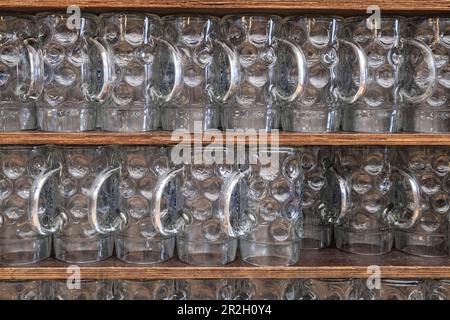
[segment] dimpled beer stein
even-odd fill
[[[113,67],[113,79],[112,88],[105,102],[99,108],[99,125],[103,130],[114,131],[123,131],[130,132],[156,130],[159,126],[160,120],[160,104],[164,101],[170,99],[172,95],[180,89],[179,79],[180,75],[177,72],[173,87],[166,96],[159,95],[159,89],[154,87],[155,77],[164,76],[154,71],[155,56],[171,56],[177,66],[181,64],[176,49],[166,41],[161,39],[162,29],[159,16],[141,13],[107,13],[99,16],[99,35],[107,45],[107,49],[110,53]]]
[[[96,126],[96,113],[97,103],[105,99],[111,86],[112,76],[110,56],[102,43],[94,37],[97,29],[97,16],[89,14],[82,14],[79,18],[63,13],[41,13],[36,16],[39,27],[39,38],[44,57],[44,89],[38,107],[38,125],[41,130],[48,131],[60,131],[65,132],[94,130]]]
[[[51,246],[51,229],[47,233],[41,226],[48,226],[61,223],[59,219],[55,218],[53,213],[54,203],[53,191],[54,191],[53,183],[49,178],[60,170],[55,162],[50,148],[45,146],[2,146],[0,150],[0,263],[9,264],[25,264],[38,262],[50,256]]]
[[[232,300],[236,299],[238,295],[237,286],[237,281],[233,279],[218,279],[210,280],[196,279],[194,280],[176,280],[176,293],[175,298],[178,300]]]
[[[426,299],[429,300],[450,300],[450,281],[447,279],[437,279],[435,280],[429,280],[427,288],[427,295]]]
[[[181,152],[184,165],[180,167],[176,165],[175,158],[180,150],[174,147],[171,154],[172,170],[161,176],[158,182],[153,200],[155,225],[158,231],[165,236],[177,232],[177,251],[179,260],[189,264],[198,265],[223,265],[235,260],[238,237],[229,235],[226,230],[226,222],[220,197],[224,190],[224,186],[230,178],[231,174],[237,165],[225,164],[228,149],[221,147],[211,147],[200,148],[188,146],[183,146]],[[174,196],[170,201],[176,208],[175,214],[169,215],[163,208],[161,211],[163,191],[174,178],[177,183],[176,200],[173,204]],[[171,219],[167,216],[176,217]]]
[[[395,279],[381,279],[379,288],[375,287],[370,287],[366,286],[363,290],[363,294],[362,296],[363,300],[424,300],[426,297],[426,287],[423,281],[419,280]]]
[[[357,300],[361,298],[360,284],[358,280],[352,279],[307,279],[303,280],[300,280],[300,300]]]
[[[282,38],[282,20],[279,16],[245,15],[230,15],[222,18],[222,35],[237,54],[238,62],[239,81],[233,97],[224,104],[222,110],[222,127],[226,129],[262,129],[268,131],[279,128],[280,120],[280,108],[279,104],[283,101],[287,103],[295,101],[304,90],[306,78],[306,60],[300,48],[289,41]],[[282,72],[283,61],[292,58],[296,64],[289,76],[289,90],[281,90],[283,77]]]
[[[435,62],[435,75],[436,81],[434,89],[432,93],[428,98],[416,103],[410,103],[406,104],[403,128],[404,131],[429,132],[450,132],[450,111],[449,104],[450,82],[447,76],[450,69],[449,59],[450,39],[450,19],[445,17],[415,17],[408,19],[409,27],[411,31],[411,37],[426,44],[432,52]],[[429,80],[424,77],[427,73],[426,67],[423,62],[417,61],[421,57],[411,53],[409,57],[415,76],[412,80],[411,90],[422,90]]]
[[[284,37],[301,48],[305,56],[307,68],[307,80],[304,92],[295,100],[282,106],[282,122],[283,130],[288,131],[311,132],[335,131],[339,129],[341,117],[341,109],[338,102],[343,101],[352,103],[359,99],[364,91],[367,84],[367,57],[359,46],[344,39],[344,18],[333,16],[292,16],[284,19]],[[352,50],[357,58],[354,63],[359,66],[359,88],[346,96],[339,91],[337,78],[342,70],[338,68],[340,63],[345,65],[344,61],[348,50]],[[286,70],[281,74],[286,78],[282,83],[286,85],[288,90],[296,73],[297,65],[286,58],[287,62],[283,66]]]
[[[363,49],[368,60],[368,82],[361,98],[354,103],[343,102],[342,129],[348,131],[371,132],[399,132],[402,126],[403,106],[405,101],[420,102],[430,97],[435,81],[435,67],[432,52],[424,43],[413,39],[406,39],[407,24],[404,18],[392,16],[383,16],[372,21],[367,17],[352,17],[345,19],[346,36]],[[349,52],[342,67],[338,81],[343,92],[354,92],[360,89],[361,71],[354,67],[354,56]],[[420,76],[413,75],[407,61],[412,56],[418,61],[414,62],[421,65]],[[415,76],[420,84],[420,90],[413,89],[412,81]]]
[[[36,280],[23,281],[17,280],[9,280],[7,281],[0,281],[0,300],[45,300],[49,299],[50,290],[48,281]]]
[[[342,250],[359,254],[372,255],[383,254],[391,251],[394,240],[394,227],[405,229],[413,226],[419,216],[420,208],[420,201],[419,186],[417,180],[402,169],[404,167],[398,166],[394,148],[380,147],[346,147],[337,149],[335,161],[337,168],[335,184],[337,193],[331,195],[336,203],[336,207],[340,208],[340,213],[335,225],[335,235],[336,247]]]
[[[450,149],[441,147],[406,147],[399,149],[400,159],[402,165],[412,177],[418,181],[420,193],[420,213],[416,222],[407,229],[398,229],[395,233],[395,244],[396,248],[405,252],[421,256],[445,256],[449,254],[448,243],[450,200],[449,192],[450,182]]]
[[[114,299],[117,300],[170,300],[174,299],[175,293],[175,280],[117,280],[114,284]]]
[[[240,235],[240,256],[245,262],[256,265],[292,265],[298,261],[300,253],[300,242],[303,230],[302,202],[303,186],[302,152],[298,149],[292,148],[277,148],[273,147],[266,149],[261,148],[257,151],[249,149],[249,160],[248,168],[243,167],[241,172],[234,172],[227,182],[223,194],[223,211],[226,229],[229,235]]]
[[[181,62],[171,59],[166,55],[158,56],[159,73],[156,77],[160,80],[159,86],[161,94],[167,94],[167,87],[173,87],[172,83],[177,84],[176,88],[172,90],[171,99],[167,99],[162,108],[162,129],[167,130],[185,129],[191,131],[205,130],[219,127],[219,105],[228,100],[236,88],[238,79],[237,60],[235,53],[224,43],[219,40],[219,31],[220,19],[212,16],[189,15],[177,16],[166,16],[161,18],[165,38],[176,46]],[[194,127],[194,123],[198,123],[198,128]]]
[[[299,293],[299,283],[297,279],[244,279],[240,281],[239,288],[239,298],[245,300],[297,300]]]
[[[43,80],[43,60],[41,50],[38,48],[36,39],[37,35],[35,22],[33,16],[18,15],[14,16],[0,15],[0,131],[7,131],[28,130],[36,128],[36,100],[42,92]]]
[[[51,292],[52,300],[113,300],[113,281],[107,280],[62,280],[64,281],[56,280],[52,280],[50,286],[51,284]],[[75,281],[80,281],[78,283]]]
[[[167,148],[152,146],[122,146],[118,149],[120,166],[119,189],[119,210],[126,218],[126,223],[122,224],[116,235],[116,256],[123,261],[134,263],[155,263],[169,259],[173,256],[175,245],[175,235],[165,235],[158,233],[153,224],[153,217],[152,206],[155,199],[157,180],[169,170],[170,156]],[[174,183],[170,183],[165,193],[161,194],[160,204],[157,210],[167,216],[171,216],[175,207],[170,205],[170,197],[175,189]]]
[[[117,195],[118,191],[117,174],[119,170],[114,150],[110,147],[104,146],[65,146],[57,148],[57,155],[62,167],[54,193],[56,203],[55,212],[63,223],[58,226],[54,235],[54,249],[56,258],[63,261],[76,263],[93,262],[103,260],[111,256],[113,251],[113,234],[120,226],[126,220],[117,208]]]

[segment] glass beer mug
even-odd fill
[[[118,280],[114,282],[114,300],[170,300],[174,299],[175,293],[175,280]]]
[[[354,147],[350,148],[339,148],[336,152],[335,162],[338,169],[329,176],[335,176],[335,190],[338,192],[329,194],[333,199],[336,207],[341,209],[335,224],[335,235],[336,247],[342,250],[358,254],[373,255],[383,254],[391,251],[394,240],[394,227],[405,229],[409,228],[418,220],[420,209],[420,202],[419,185],[415,178],[403,170],[403,166],[398,166],[395,149],[384,147]]]
[[[301,150],[293,148],[274,148],[264,149],[260,148],[257,152],[249,149],[249,164],[245,171],[235,171],[226,183],[221,201],[223,201],[223,212],[226,230],[230,236],[240,236],[240,253],[243,260],[248,263],[256,265],[292,265],[298,261],[300,253],[300,242],[303,230],[302,199],[304,180],[303,176]]]
[[[287,103],[292,102],[303,92],[306,80],[306,60],[300,48],[282,37],[282,18],[271,15],[266,16],[260,15],[230,15],[222,18],[222,36],[237,55],[239,80],[233,97],[223,104],[222,113],[222,127],[226,129],[260,129],[268,131],[279,128],[280,120],[280,110],[279,105],[283,100]],[[297,67],[292,69],[292,75],[290,75],[290,92],[286,93],[280,90],[282,79],[282,62],[292,56]]]
[[[176,61],[165,55],[159,55],[158,60],[159,72],[157,76],[160,81],[156,86],[160,87],[161,94],[166,94],[172,83],[178,83],[177,87],[172,90],[171,98],[166,100],[162,107],[162,130],[171,130],[182,129],[192,131],[201,131],[219,127],[219,105],[228,100],[236,88],[238,79],[236,55],[227,45],[219,40],[219,29],[220,19],[212,16],[188,15],[174,15],[161,18],[165,38],[176,46],[180,61]]]
[[[395,244],[396,248],[408,253],[421,256],[446,256],[449,252],[448,236],[449,228],[450,198],[448,189],[450,186],[450,149],[442,147],[407,147],[399,149],[400,161],[405,170],[418,182],[420,197],[420,212],[417,221],[412,225],[405,229],[398,229],[395,233]]]
[[[363,289],[363,300],[424,300],[426,296],[426,288],[425,283],[421,280],[397,279],[381,279],[380,284],[380,288],[367,288],[367,287]]]
[[[94,130],[96,126],[96,113],[97,103],[105,99],[111,87],[112,75],[110,56],[102,42],[95,38],[97,26],[97,16],[90,14],[83,14],[78,19],[66,13],[41,13],[36,16],[39,27],[39,38],[44,58],[44,88],[38,108],[38,128],[44,131],[60,131],[65,132]]]
[[[356,300],[360,299],[361,295],[360,282],[356,279],[306,279],[304,280],[300,280],[300,296],[300,300]]]
[[[426,44],[432,53],[435,61],[435,67],[434,76],[436,80],[432,93],[428,98],[417,102],[406,103],[403,128],[404,131],[426,132],[430,133],[437,132],[450,132],[450,110],[448,106],[448,96],[450,87],[450,83],[447,79],[446,75],[449,67],[450,31],[450,19],[443,17],[415,17],[408,19],[408,24],[413,38]],[[411,90],[422,90],[427,83],[422,77],[427,73],[426,66],[416,60],[420,58],[414,51],[409,57],[409,62],[416,76],[411,79]]]
[[[48,281],[38,280],[29,280],[25,281],[17,280],[9,280],[7,281],[0,281],[0,300],[45,300],[49,299],[50,295],[50,289]]]
[[[50,228],[36,220],[39,229],[45,234],[54,233],[54,245],[55,257],[59,260],[75,263],[96,262],[110,257],[113,252],[113,234],[126,219],[117,210],[117,179],[116,174],[119,170],[113,148],[105,146],[92,147],[88,146],[63,146],[56,149],[56,155],[61,167],[57,172],[52,172],[57,180],[53,192],[55,203],[54,210],[56,218]]]
[[[175,190],[175,183],[169,183],[167,189],[161,190],[162,194],[157,196],[157,180],[169,171],[170,160],[169,149],[155,146],[121,146],[117,149],[119,157],[119,184],[118,207],[121,213],[125,218],[125,223],[121,224],[115,237],[116,255],[120,260],[132,263],[155,263],[164,261],[173,257],[175,245],[175,235],[165,235],[158,232],[153,223],[154,219],[153,205],[154,201],[159,201],[157,212],[162,212],[166,218],[173,215],[172,211],[177,209],[171,205],[171,197]]]
[[[235,260],[238,240],[236,236],[232,236],[225,231],[227,221],[225,220],[220,199],[226,185],[235,166],[225,164],[228,149],[222,147],[212,148],[198,148],[187,145],[182,147],[183,155],[181,159],[175,159],[180,149],[173,148],[171,153],[172,169],[160,178],[157,184],[153,202],[154,224],[159,233],[165,236],[176,233],[178,259],[186,263],[196,265],[223,265]],[[172,197],[171,203],[176,207],[176,212],[172,219],[167,218],[168,214],[161,209],[163,192],[172,179],[176,179],[176,195]],[[176,163],[180,161],[184,162],[180,168]]]
[[[43,61],[41,49],[37,47],[37,35],[35,22],[33,16],[18,15],[14,16],[4,15],[0,15],[0,131],[9,131],[30,130],[36,128],[36,101],[42,92],[43,80]]]
[[[76,284],[71,282],[71,280],[54,280],[50,282],[51,290],[51,294],[52,300],[113,300],[113,281],[107,280],[82,280]]]
[[[404,101],[419,102],[429,98],[432,93],[435,81],[435,65],[432,52],[425,44],[417,40],[404,38],[407,28],[405,18],[392,16],[390,17],[381,17],[372,21],[370,17],[353,17],[345,19],[347,37],[363,49],[366,56],[368,67],[366,71],[369,75],[367,85],[360,99],[353,103],[343,102],[342,129],[348,131],[371,132],[397,132],[401,130]],[[345,69],[337,70],[340,77],[338,81],[343,92],[354,92],[360,89],[361,71],[355,69],[353,65],[356,58],[349,52],[345,63],[340,66]],[[416,63],[422,66],[417,81],[421,86],[419,90],[411,84],[412,73],[406,61],[413,56],[417,59]]]
[[[367,57],[359,46],[344,39],[344,19],[336,16],[292,16],[284,19],[284,37],[301,48],[305,56],[307,79],[304,91],[298,98],[282,106],[282,125],[284,131],[315,132],[335,131],[339,129],[341,118],[340,102],[353,103],[361,97],[367,85]],[[339,64],[347,67],[345,60],[348,49],[357,57],[355,62],[359,67],[358,89],[344,95],[339,89],[338,76],[341,71]],[[283,66],[283,83],[287,91],[292,90],[291,84],[295,78],[297,68],[301,67],[286,57],[281,58],[287,62]]]
[[[60,171],[49,147],[43,146],[1,146],[0,152],[0,263],[7,264],[26,264],[38,262],[49,257],[51,250],[51,229],[48,233],[43,230],[54,224],[62,223],[53,215],[54,201],[53,193],[54,189],[54,182],[48,180],[51,176]]]
[[[180,300],[235,300],[238,294],[237,285],[237,281],[233,279],[209,279],[205,280],[201,279],[192,279],[187,280],[176,280],[175,284],[176,288],[175,299]]]
[[[297,300],[299,295],[299,283],[297,279],[242,279],[239,284],[239,299],[246,300]]]
[[[158,16],[141,13],[108,13],[99,15],[99,35],[106,44],[106,48],[110,54],[113,71],[111,89],[107,99],[99,108],[99,125],[103,130],[131,132],[156,130],[160,123],[160,104],[171,99],[172,95],[181,90],[179,67],[181,63],[178,52],[175,48],[161,37],[162,27]],[[155,84],[160,82],[154,78],[168,76],[154,71],[155,67],[160,68],[154,62],[163,57],[172,57],[175,65],[173,86],[165,97],[159,94],[159,88],[155,88]]]

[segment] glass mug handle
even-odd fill
[[[412,227],[419,217],[420,215],[420,187],[416,181],[413,177],[403,170],[395,166],[391,166],[392,170],[398,172],[402,177],[406,179],[411,188],[413,199],[412,199],[414,204],[413,213],[410,218],[403,222],[401,222],[399,218],[396,214],[398,211],[390,209],[387,213],[387,218],[390,223],[395,226],[400,228],[405,229]]]
[[[240,67],[238,59],[236,54],[227,44],[223,42],[218,40],[213,41],[223,48],[227,55],[230,65],[230,84],[228,89],[226,93],[221,97],[217,96],[213,93],[211,87],[209,90],[209,94],[217,100],[221,100],[222,104],[223,103],[227,102],[230,97],[235,93],[238,87],[239,83],[239,75]]]
[[[368,61],[367,56],[363,50],[357,45],[351,42],[344,40],[340,39],[337,44],[342,43],[352,48],[355,52],[358,59],[359,67],[359,86],[357,91],[355,94],[348,96],[343,95],[339,90],[336,90],[338,97],[343,101],[350,104],[355,102],[364,95],[367,89],[368,85]]]
[[[89,208],[89,218],[92,225],[93,225],[97,232],[104,234],[114,232],[119,229],[120,225],[126,221],[126,217],[122,213],[117,217],[116,217],[111,226],[107,227],[103,226],[98,220],[97,210],[98,200],[99,193],[104,183],[114,174],[119,171],[120,171],[121,167],[108,168],[104,169],[95,179],[90,189],[89,194],[90,201]]]
[[[61,227],[64,222],[64,220],[60,214],[58,217],[56,223],[49,227],[44,226],[40,221],[39,216],[39,198],[43,187],[48,180],[54,175],[61,172],[62,167],[60,163],[58,168],[45,172],[41,172],[37,177],[32,186],[30,191],[29,212],[29,218],[32,224],[37,230],[40,234],[45,235],[51,234],[56,231]]]
[[[167,186],[170,181],[174,179],[177,175],[184,171],[182,166],[181,168],[172,170],[166,173],[159,178],[155,186],[154,198],[151,217],[154,228],[161,234],[165,236],[176,234],[179,231],[176,229],[166,229],[163,224],[162,220],[161,209],[161,202],[164,190]]]
[[[226,234],[227,234],[231,237],[236,237],[244,235],[245,232],[243,230],[239,230],[233,227],[231,221],[231,208],[232,196],[235,189],[238,184],[249,172],[249,170],[242,172],[237,172],[233,173],[227,181],[224,186],[224,191],[220,200],[219,208],[221,208],[220,212],[219,217],[221,221],[221,225]]]
[[[297,85],[295,91],[291,95],[287,96],[280,94],[278,90],[274,86],[274,93],[283,100],[287,102],[292,102],[298,98],[304,91],[307,79],[306,77],[307,75],[307,66],[306,59],[301,48],[289,41],[284,39],[278,39],[278,41],[287,45],[292,51],[294,53],[295,59],[297,62],[297,79],[298,77]]]
[[[172,55],[174,68],[174,83],[171,91],[166,95],[162,95],[157,92],[153,86],[151,89],[151,94],[159,99],[163,102],[168,102],[173,99],[174,96],[182,90],[183,86],[183,71],[182,66],[183,64],[181,60],[181,55],[177,48],[169,42],[161,38],[157,38],[154,40],[161,43],[166,46],[169,50],[171,55]]]
[[[412,39],[403,39],[402,42],[407,43],[420,49],[424,53],[426,64],[430,73],[429,74],[430,81],[426,89],[423,94],[416,96],[411,96],[406,93],[405,90],[401,90],[401,96],[405,98],[408,101],[414,103],[418,103],[422,102],[427,99],[433,94],[436,84],[436,68],[434,56],[432,50],[426,45],[419,41]]]
[[[98,101],[102,102],[107,96],[110,90],[112,82],[112,65],[111,61],[110,54],[105,47],[100,41],[95,38],[89,38],[88,42],[89,41],[95,46],[100,53],[102,65],[102,75],[103,73],[102,82],[102,86],[98,93],[91,94],[93,93],[86,92],[87,97],[92,101]]]
[[[25,97],[33,99],[37,99],[40,95],[42,93],[44,80],[44,66],[43,55],[35,40],[33,39],[25,39],[23,42],[28,54],[29,62],[30,60],[30,80],[29,89],[25,96]]]
[[[338,189],[341,203],[341,207],[339,209],[339,213],[337,217],[336,218],[336,222],[338,222],[345,217],[345,215],[349,212],[350,206],[350,196],[349,198],[350,193],[348,189],[348,185],[345,179],[338,174],[334,167],[330,167],[329,169],[332,176],[337,182]]]

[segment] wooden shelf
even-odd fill
[[[363,278],[369,277],[368,266],[375,265],[380,266],[382,278],[450,278],[450,258],[423,258],[408,255],[395,251],[383,256],[362,256],[344,253],[334,249],[303,251],[300,261],[297,265],[288,267],[255,267],[239,261],[223,267],[196,267],[187,265],[175,260],[155,265],[133,265],[124,263],[114,258],[95,264],[80,264],[81,279],[194,279],[235,278]],[[41,279],[66,279],[71,273],[67,271],[68,264],[51,259],[39,263],[26,266],[0,266],[0,280]]]
[[[425,13],[444,13],[450,11],[450,0],[436,0],[432,2],[420,0],[400,0],[396,1],[386,0],[379,0],[373,3],[366,0],[330,0],[326,1],[318,0],[249,0],[245,1],[239,0],[132,0],[128,1],[106,0],[62,0],[58,1],[50,0],[30,0],[26,1],[14,0],[0,0],[0,6],[3,10],[26,11],[51,10],[64,10],[71,5],[77,5],[83,10],[93,11],[130,10],[146,10],[157,13],[190,12],[207,12],[217,14],[236,12],[261,12],[293,14],[297,12],[319,12],[331,14],[348,13],[366,13],[368,4],[377,4],[384,13],[412,13],[416,12]]]
[[[63,144],[80,145],[103,145],[107,144],[118,145],[173,145],[181,142],[175,137],[172,139],[170,132],[126,133],[90,132],[82,133],[19,132],[21,133],[0,133],[0,145],[8,145],[21,144],[25,145],[40,144],[54,144],[59,145]],[[424,134],[406,133],[384,134],[346,133],[320,133],[316,134],[302,133],[279,133],[279,144],[286,146],[317,145],[386,145],[390,146],[411,145],[433,145],[450,146],[450,134]],[[211,143],[211,137],[205,135],[202,141],[206,144]],[[270,134],[268,137],[264,137],[270,144]],[[235,139],[235,143],[239,143],[239,139]],[[249,143],[248,138],[245,143]]]

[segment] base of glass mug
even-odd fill
[[[302,238],[300,244],[301,249],[319,249],[329,247],[331,244],[332,230],[331,226],[311,226],[305,225],[303,229],[303,233]]]
[[[151,264],[165,261],[173,257],[175,246],[175,237],[171,237],[160,239],[131,238],[126,236],[117,235],[115,241],[116,255],[118,259],[128,263],[139,264]]]
[[[112,256],[113,252],[114,240],[112,236],[108,236],[92,238],[74,238],[55,235],[54,238],[54,242],[55,258],[62,261],[70,263],[91,263],[104,260]]]
[[[36,113],[36,106],[7,106],[0,103],[0,131],[14,131],[33,130],[37,128]]]
[[[32,264],[43,260],[49,257],[51,253],[51,236],[43,236],[38,238],[20,239],[0,239],[0,264],[17,265]]]
[[[439,110],[415,108],[406,108],[404,118],[403,131],[418,132],[431,133],[435,133],[450,132],[450,110]]]
[[[158,129],[160,121],[160,115],[159,108],[139,108],[121,109],[104,107],[106,108],[100,108],[98,112],[99,126],[102,130],[120,132],[142,132],[156,130]]]
[[[211,129],[218,128],[219,124],[219,116],[220,116],[218,108],[208,107],[176,107],[166,106],[161,108],[161,122],[163,130],[172,131],[178,129],[186,130],[191,132],[198,131],[204,131]]]
[[[234,238],[219,242],[194,241],[190,241],[182,237],[177,237],[177,247],[178,259],[183,262],[191,265],[208,266],[218,266],[227,264],[235,260],[238,239]]]
[[[288,107],[283,109],[282,116],[282,127],[284,131],[303,132],[331,132],[339,130],[340,120],[340,111],[335,108],[329,108],[317,109]]]
[[[235,130],[236,129],[250,129],[271,131],[273,129],[278,129],[280,126],[280,110],[277,108],[252,108],[244,109],[229,107],[224,107],[222,110],[222,127],[225,129]]]
[[[448,250],[448,234],[430,234],[430,235],[419,233],[415,233],[402,230],[395,230],[395,247],[400,250],[409,254],[426,257],[434,257],[447,256],[449,251]]]
[[[366,132],[370,133],[397,132],[401,130],[401,122],[399,110],[394,110],[391,108],[377,109],[367,108],[359,108],[353,105],[348,105],[343,108],[342,123],[342,129],[345,131]]]
[[[78,132],[94,130],[96,129],[96,109],[93,107],[83,107],[66,107],[56,108],[38,107],[37,112],[38,128],[43,131],[64,132]]]
[[[335,226],[334,231],[336,246],[339,249],[348,252],[363,255],[381,255],[389,252],[392,250],[394,239],[394,234],[393,230],[388,230],[376,232],[366,231],[353,231],[339,226]]]
[[[287,266],[292,265],[298,262],[300,255],[300,241],[268,242],[259,242],[242,238],[241,238],[239,247],[242,260],[250,264],[260,266]]]

